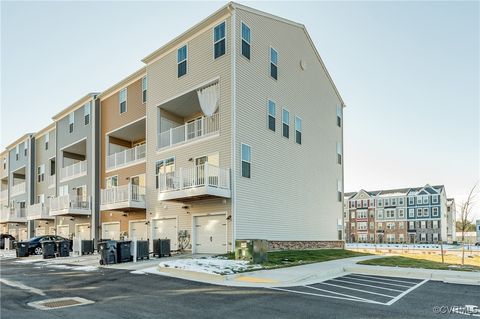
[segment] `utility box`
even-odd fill
[[[116,264],[117,262],[117,242],[115,241],[103,241],[98,244],[98,248],[101,259],[100,260],[100,265]]]
[[[81,240],[81,251],[80,249],[81,255],[89,254],[93,254],[94,250],[94,245],[93,240]]]
[[[42,245],[42,249],[43,259],[54,258],[55,258],[56,248],[56,243],[53,241],[44,241],[40,244]]]
[[[240,260],[247,260],[254,263],[262,263],[267,261],[268,241],[261,239],[250,239],[248,240],[236,240],[235,245],[235,259]]]
[[[119,263],[128,262],[132,261],[131,250],[131,241],[118,241],[117,244],[117,262]]]
[[[153,254],[158,256],[159,257],[171,256],[170,239],[156,239],[154,240],[153,241]]]
[[[17,242],[16,247],[16,253],[17,257],[27,257],[29,256],[28,245],[29,245],[28,242]]]
[[[148,241],[136,241],[136,249],[137,255],[136,253],[137,260],[140,259],[145,259],[143,258],[149,259],[149,245]]]
[[[57,255],[60,257],[69,257],[70,247],[70,242],[65,240],[61,240],[63,241],[57,241],[56,244]]]

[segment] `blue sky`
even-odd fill
[[[240,2],[252,7],[305,24],[313,40],[347,105],[345,113],[345,190],[352,190],[444,184],[449,195],[459,200],[479,178],[480,163],[479,150],[480,146],[479,127],[480,47],[479,2],[352,2]],[[88,92],[103,90],[142,66],[141,59],[223,5],[225,2],[1,2],[1,144],[2,148],[25,132],[38,130],[48,125],[52,116]],[[480,210],[477,204],[476,215],[480,218]]]

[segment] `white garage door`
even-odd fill
[[[90,225],[88,224],[77,224],[76,227],[76,232],[75,234],[76,238],[80,238],[82,240],[90,240],[91,238]]]
[[[225,215],[214,215],[212,216],[199,216],[194,218],[195,243],[195,253],[226,253],[226,222]]]
[[[135,238],[138,240],[147,240],[148,236],[147,235],[147,227],[146,222],[147,221],[144,220],[140,221],[134,221],[130,222],[130,229],[129,234],[130,239],[134,239]]]
[[[49,233],[47,234],[51,235],[55,235],[55,227],[49,227]]]
[[[44,227],[37,227],[35,230],[35,236],[41,236],[46,235],[46,228]]]
[[[103,223],[102,226],[102,239],[120,240],[120,223]]]
[[[20,227],[18,236],[19,241],[24,241],[28,239],[28,232],[27,228],[21,228]]]
[[[69,239],[70,234],[69,233],[69,225],[61,225],[57,226],[57,235],[67,239]]]
[[[177,241],[178,241],[177,226],[177,222],[175,218],[169,218],[171,219],[152,220],[153,234],[153,239],[170,239],[170,250],[177,250],[178,246]]]
[[[17,229],[9,229],[9,234],[13,236],[15,239],[15,240],[19,241]]]

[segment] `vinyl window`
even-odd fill
[[[383,200],[382,199],[378,199],[378,201],[377,202],[379,207],[382,207],[383,205]]]
[[[19,159],[19,144],[17,144],[15,150],[15,157],[18,162]]]
[[[409,215],[409,218],[414,218],[415,216],[415,210],[412,208],[408,210],[409,214],[408,212]]]
[[[214,57],[215,59],[225,54],[226,43],[225,34],[225,22],[222,22],[214,28]]]
[[[296,116],[295,119],[295,142],[298,144],[302,144],[302,119]]]
[[[147,78],[146,76],[142,78],[142,103],[146,103],[147,99]]]
[[[268,100],[267,109],[267,123],[268,127],[270,130],[275,132],[276,116],[276,105],[274,101]]]
[[[408,204],[410,205],[414,205],[415,203],[415,198],[413,197],[409,197],[408,200]]]
[[[45,165],[43,164],[37,167],[37,179],[38,183],[43,182],[44,182],[45,178]]]
[[[24,156],[27,156],[28,148],[28,140],[25,140],[24,143]]]
[[[432,228],[434,229],[438,229],[438,220],[434,220],[433,222],[432,220]]]
[[[342,164],[342,144],[339,142],[336,143],[337,160],[337,164]]]
[[[363,218],[363,219],[367,218],[367,211],[363,210],[359,211],[357,211],[357,218]]]
[[[438,202],[438,195],[432,195],[432,203],[433,203],[437,204]]]
[[[48,150],[49,146],[49,135],[48,131],[45,135],[45,150]]]
[[[116,176],[111,176],[106,178],[106,188],[108,189],[119,186],[118,185],[118,176],[114,175]]]
[[[246,24],[242,22],[242,55],[248,59],[250,59],[250,50],[251,42],[250,38],[251,34],[250,29]]]
[[[171,158],[164,159],[156,162],[155,170],[156,178],[156,188],[164,188],[168,186],[173,186],[174,181],[175,163],[175,157],[169,157]]]
[[[343,122],[342,115],[342,108],[341,106],[337,106],[336,111],[336,117],[337,125],[338,127],[342,127],[342,120]]]
[[[432,216],[437,217],[438,217],[439,213],[439,211],[438,207],[433,207],[432,210]]]
[[[251,178],[251,147],[248,145],[242,143],[241,146],[241,171],[242,177]]]
[[[91,106],[91,102],[89,102],[84,105],[84,124],[87,125],[90,123]]]
[[[119,93],[119,108],[120,114],[127,112],[127,88],[123,88]]]
[[[289,113],[287,110],[283,109],[282,112],[282,133],[284,137],[289,138]]]
[[[398,213],[398,217],[400,218],[404,218],[405,217],[405,213],[404,209],[399,209]]]
[[[73,133],[74,129],[74,112],[71,112],[69,115],[69,133]]]
[[[343,187],[342,182],[341,180],[337,180],[337,200],[340,202],[342,202],[343,192]]]
[[[278,76],[278,53],[275,49],[271,47],[270,50],[270,73],[271,77],[277,80]]]
[[[383,210],[378,210],[377,213],[377,217],[381,219],[383,219]]]
[[[188,55],[187,45],[185,45],[183,46],[177,50],[177,66],[178,78],[180,78],[181,77],[187,73],[187,53]]]

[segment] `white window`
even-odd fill
[[[357,230],[367,230],[367,222],[358,222],[357,225]]]
[[[395,218],[395,210],[393,209],[388,209],[384,211],[386,212],[386,218]]]
[[[45,135],[45,150],[48,150],[49,146],[49,133],[48,131]]]
[[[271,47],[270,50],[270,73],[271,77],[277,80],[278,76],[278,53],[275,49]]]
[[[414,218],[415,216],[415,210],[412,208],[411,208],[407,211],[409,212],[408,215],[409,213],[409,218]]]
[[[106,178],[106,188],[108,189],[119,186],[118,185],[118,176],[111,176]]]
[[[342,144],[338,142],[336,144],[337,160],[337,164],[342,164]]]
[[[363,208],[367,208],[368,206],[368,200],[362,200],[362,206]]]
[[[433,238],[433,242],[437,242],[438,240],[438,236],[439,238],[438,233],[434,233],[432,234]]]
[[[142,79],[142,103],[146,103],[147,99],[147,78],[145,75]]]
[[[429,200],[428,202],[429,197],[428,199],[429,196],[428,195],[424,195],[423,198],[423,204],[428,204]]]
[[[74,112],[71,112],[69,115],[69,133],[73,133],[74,129]]]
[[[89,102],[84,105],[84,125],[88,125],[90,122],[91,104],[91,102]]]
[[[3,159],[3,169],[6,170],[7,166],[7,160],[5,156]]]
[[[343,193],[343,187],[342,182],[341,180],[337,180],[337,199],[340,203],[342,201]]]
[[[250,29],[246,24],[242,22],[242,55],[248,59],[250,59],[250,50],[251,34]]]
[[[63,186],[59,186],[59,196],[69,195],[67,194],[69,194],[69,190],[68,185],[61,185]]]
[[[377,224],[377,229],[382,230],[383,228],[383,224],[384,223],[380,222],[378,223]]]
[[[276,116],[276,105],[274,101],[270,100],[268,100],[267,105],[267,125],[270,130],[275,132]]]
[[[432,228],[434,229],[438,229],[438,220],[434,220],[433,222],[432,220]]]
[[[382,211],[381,209],[377,211],[377,216],[378,218],[382,218],[383,220],[383,209]]]
[[[395,223],[393,222],[390,222],[386,223],[386,225],[387,229],[394,230],[395,228]]]
[[[302,144],[302,119],[296,116],[295,119],[295,140],[297,144]]]
[[[187,60],[188,52],[187,45],[184,45],[177,50],[177,74],[178,78],[182,77],[183,75],[187,74]]]
[[[423,211],[423,216],[425,217],[429,217],[429,209],[428,208],[424,208]]]
[[[438,195],[432,195],[432,203],[437,204],[438,202]]]
[[[391,200],[391,204],[392,206],[396,206],[396,198],[392,198]]]
[[[17,144],[15,148],[15,153],[16,159],[18,162],[19,156],[19,144]]]
[[[39,183],[44,181],[45,179],[45,165],[43,164],[37,167],[37,180]]]
[[[426,234],[425,233],[421,233],[420,237],[422,242],[426,241]]]
[[[378,199],[378,201],[377,202],[379,207],[382,207],[383,205],[383,200],[382,199]]]
[[[385,207],[390,206],[390,201],[387,197],[384,201],[384,203]]]
[[[409,197],[408,200],[408,204],[410,205],[414,205],[415,203],[415,198],[413,197]]]
[[[402,206],[404,205],[404,198],[400,198],[398,199],[398,203],[401,207]]]
[[[225,54],[226,46],[225,33],[226,35],[225,26],[225,21],[214,27],[214,57],[215,59]]]
[[[251,178],[251,148],[249,145],[241,143],[241,171],[242,177]]]
[[[439,213],[439,208],[437,207],[433,207],[432,210],[432,216],[437,217],[438,217]]]
[[[426,228],[426,221],[422,220],[421,223],[421,228],[424,229]]]
[[[367,218],[367,211],[365,210],[357,210],[357,218]]]
[[[411,221],[409,223],[409,229],[413,230],[414,229],[415,229],[414,223],[415,222]]]
[[[289,138],[289,112],[285,109],[283,109],[282,112],[282,133],[284,137]]]
[[[40,203],[44,204],[45,202],[45,196],[44,194],[40,194],[38,195],[37,196],[37,202],[35,203]]]
[[[363,233],[359,234],[358,235],[358,241],[361,242],[366,242],[367,240],[367,234]]]
[[[336,114],[337,126],[340,127],[342,126],[342,108],[341,106],[337,106],[336,109]]]
[[[417,196],[417,204],[422,204],[422,196]]]
[[[391,243],[395,242],[395,238],[396,238],[395,234],[387,234],[387,242]]]
[[[399,234],[399,240],[400,242],[404,242],[405,241],[404,238],[404,234]]]
[[[370,222],[369,226],[370,230],[374,230],[374,222]]]
[[[417,217],[423,217],[422,209],[421,208],[417,208]]]
[[[125,89],[120,90],[119,95],[119,108],[120,114],[125,113],[127,110],[127,88],[123,88]]]
[[[398,222],[399,228],[400,229],[404,229],[404,222]]]
[[[399,218],[403,218],[405,217],[405,213],[404,209],[399,209],[398,212],[398,216]]]
[[[162,188],[162,189],[168,186],[168,185],[172,185],[175,181],[174,182],[175,162],[175,157],[171,157],[169,158],[157,161],[155,165],[156,183],[156,189]]]
[[[28,146],[28,140],[25,140],[24,143],[24,156],[27,156]]]
[[[351,218],[354,219],[355,219],[355,211],[352,211],[351,214]]]

